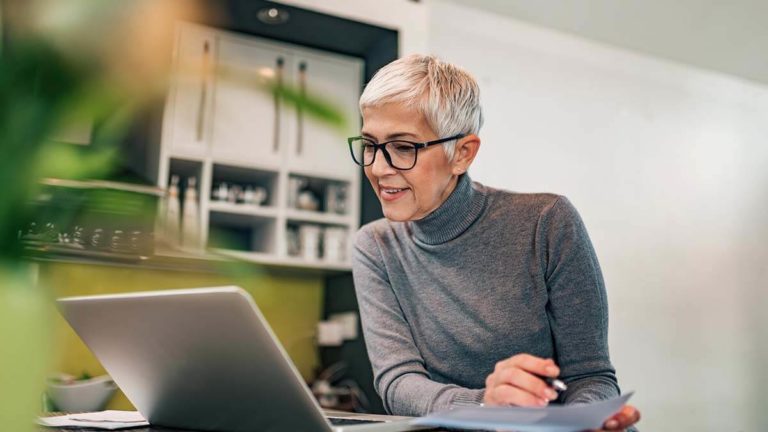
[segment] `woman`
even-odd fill
[[[620,392],[607,347],[607,301],[599,265],[585,228],[576,210],[564,197],[551,194],[520,194],[494,189],[471,181],[466,173],[481,146],[478,134],[482,121],[478,85],[468,73],[433,57],[414,55],[396,61],[379,70],[359,99],[363,120],[362,136],[348,140],[355,162],[365,167],[365,174],[379,198],[385,218],[363,226],[357,236],[353,258],[353,273],[366,343],[374,372],[374,382],[388,412],[403,415],[420,415],[464,404],[543,406],[549,403],[582,403],[617,396]],[[639,421],[639,411],[627,406],[604,424],[607,430],[622,430]],[[559,377],[569,388],[559,396],[541,377]]]

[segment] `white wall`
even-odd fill
[[[597,250],[607,282],[611,317],[610,350],[623,390],[637,390],[633,402],[644,412],[640,428],[646,431],[768,431],[768,401],[762,388],[768,388],[768,142],[768,89],[733,78],[643,56],[525,24],[518,21],[434,0],[418,3],[402,0],[281,0],[286,3],[399,30],[401,53],[428,52],[467,67],[480,81],[486,118],[481,152],[470,173],[477,181],[518,191],[548,191],[566,194],[582,213]]]
[[[434,1],[430,8],[429,51],[465,67],[479,79],[486,118],[481,151],[470,173],[476,181],[518,191],[550,191],[567,195],[582,213],[601,261],[609,292],[611,354],[624,390],[637,390],[634,402],[644,412],[640,429],[652,431],[768,430],[765,390],[768,380],[768,286],[768,89],[736,79],[650,58],[459,6]]]

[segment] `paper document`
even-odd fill
[[[631,392],[622,396],[594,403],[579,405],[556,405],[539,408],[507,407],[474,407],[460,408],[433,414],[417,419],[412,423],[419,425],[465,429],[474,429],[523,432],[574,432],[593,429],[600,429],[605,421],[619,410],[633,394]]]
[[[42,417],[38,418],[38,423],[44,426],[53,427],[68,427],[91,428],[110,430],[148,426],[149,424],[140,413],[133,411],[121,411],[110,410],[106,411],[66,415],[51,417]]]

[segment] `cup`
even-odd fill
[[[316,225],[310,225],[308,224],[299,226],[299,237],[301,248],[301,255],[304,259],[312,261],[313,260],[317,260],[319,256],[321,231],[321,227]]]
[[[346,253],[347,231],[345,228],[335,227],[329,227],[324,230],[324,235],[323,242],[324,252],[323,256],[324,260],[331,262],[344,262],[346,259]]]
[[[266,188],[262,187],[256,187],[253,191],[253,203],[257,205],[262,205],[266,202],[267,198],[267,192]]]

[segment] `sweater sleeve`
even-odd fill
[[[608,342],[608,316],[606,292],[599,263],[583,222],[576,210],[566,198],[560,196],[554,204],[542,213],[537,231],[537,243],[549,297],[547,312],[555,347],[556,363],[561,367],[561,378],[568,384],[568,390],[561,395],[559,401],[566,404],[586,403],[616,396],[620,393],[614,369],[609,359]]]
[[[434,411],[445,410],[458,405],[477,405],[482,401],[484,390],[462,388],[456,385],[439,383],[431,379],[419,350],[414,341],[409,324],[391,287],[380,251],[370,227],[365,227],[358,233],[353,254],[353,278],[361,315],[363,334],[374,374],[374,385],[384,404],[386,411],[391,414],[411,416],[421,416]]]

